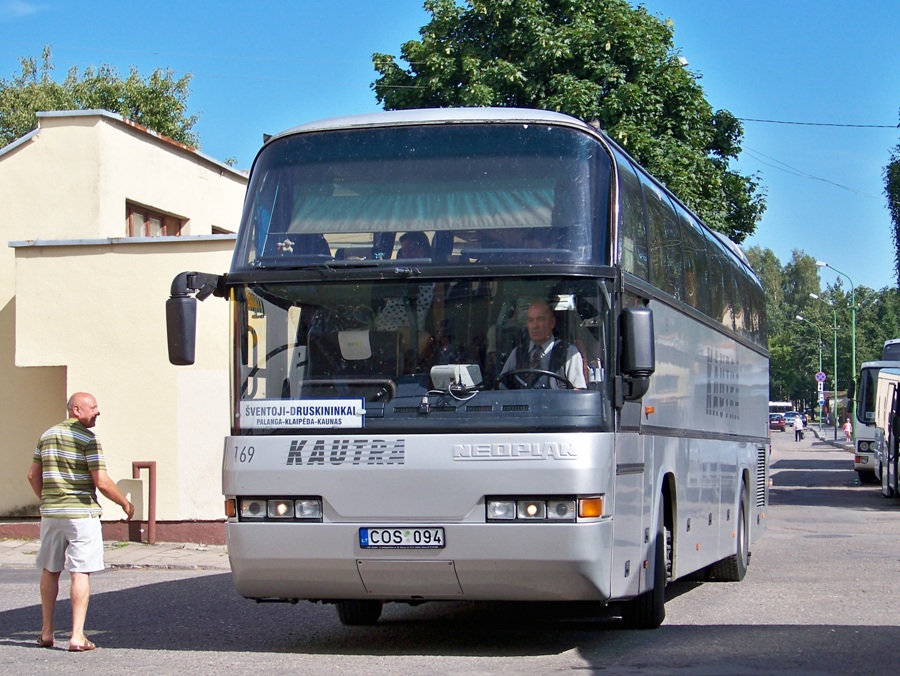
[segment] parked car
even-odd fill
[[[782,414],[774,413],[770,413],[769,416],[769,429],[784,432],[786,425],[785,418]]]
[[[786,426],[793,426],[794,418],[798,416],[802,419],[805,428],[807,425],[807,416],[804,414],[797,411],[787,411],[784,415],[785,422]]]

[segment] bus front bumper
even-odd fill
[[[446,545],[443,549],[362,549],[359,542],[359,524],[315,523],[311,524],[227,523],[228,549],[236,590],[246,598],[331,600],[372,598],[386,600],[519,600],[523,601],[606,600],[610,599],[610,560],[613,547],[613,522],[609,521],[571,524],[460,524],[444,526]],[[636,575],[641,563],[636,561],[630,566]]]

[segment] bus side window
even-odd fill
[[[669,198],[661,189],[654,185],[646,178],[642,182],[650,239],[651,282],[665,292],[679,299],[683,299],[683,261],[679,223]]]
[[[705,238],[699,226],[693,218],[686,211],[676,204],[676,210],[682,222],[682,230],[685,276],[684,284],[685,288],[685,300],[688,304],[705,312],[709,304],[709,285],[707,279],[708,257]]]
[[[619,182],[618,242],[619,258],[623,270],[645,280],[649,280],[647,242],[647,234],[643,210],[643,203],[640,184],[629,162],[617,155]]]
[[[886,422],[887,431],[886,436],[889,439],[893,449],[897,449],[898,435],[898,431],[897,426],[900,421],[897,414],[900,413],[900,402],[898,402],[898,393],[900,393],[895,384],[891,384],[889,392],[890,406],[890,414]]]
[[[734,329],[734,312],[733,299],[734,289],[730,274],[728,273],[727,256],[720,244],[712,234],[707,239],[709,258],[709,284],[711,296],[710,316],[729,329]]]

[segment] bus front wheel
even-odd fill
[[[658,525],[654,551],[653,587],[654,588],[623,604],[622,617],[627,628],[634,629],[654,629],[659,627],[665,619],[665,590],[668,579],[668,572],[672,558],[672,549],[671,532],[665,527],[664,497],[660,496],[658,515]]]
[[[379,600],[346,600],[336,602],[339,619],[344,626],[352,626],[371,625],[376,623],[380,617],[383,609],[383,602]]]
[[[737,582],[743,580],[746,574],[749,563],[749,530],[747,525],[746,512],[745,487],[742,483],[738,514],[738,519],[736,533],[736,553],[714,564],[712,568],[712,576],[717,580],[722,581]]]

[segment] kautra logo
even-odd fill
[[[405,439],[399,439],[390,441],[381,439],[357,439],[308,439],[292,441],[288,450],[286,461],[287,466],[363,465],[405,465]]]

